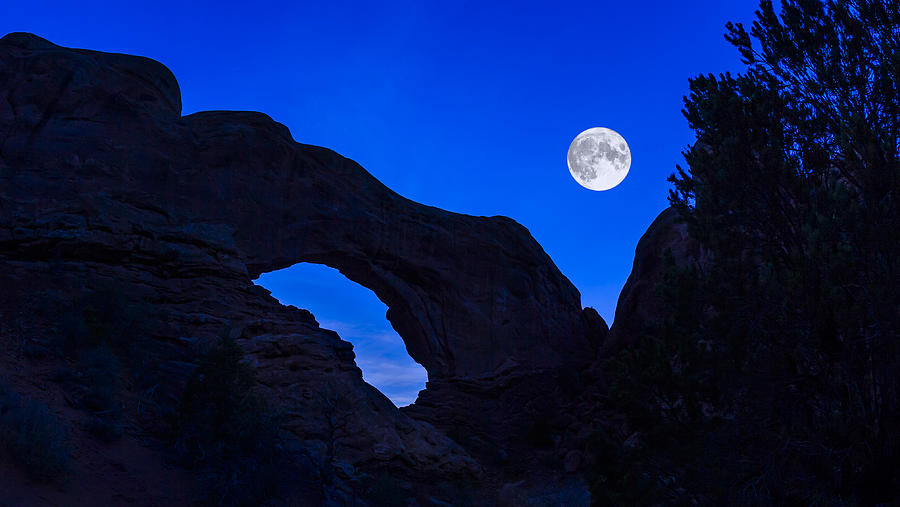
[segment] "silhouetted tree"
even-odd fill
[[[257,505],[282,493],[288,473],[294,470],[279,434],[278,417],[263,398],[254,391],[256,384],[255,370],[244,361],[243,350],[230,335],[230,327],[226,327],[219,339],[202,356],[184,391],[176,417],[174,450],[176,461],[184,466],[204,471],[209,479],[203,503],[219,505]]]
[[[699,265],[675,267],[659,289],[670,310],[637,344],[610,364],[614,380],[610,397],[624,407],[631,427],[641,438],[629,448],[627,470],[652,481],[660,498],[706,502],[786,503],[889,502],[900,492],[900,399],[898,329],[900,325],[900,103],[900,4],[896,0],[784,1],[778,15],[769,0],[763,1],[749,33],[741,24],[729,24],[726,38],[740,51],[748,71],[739,75],[702,76],[691,80],[684,113],[698,139],[684,154],[689,168],[676,168],[670,200],[703,248],[705,260]]]

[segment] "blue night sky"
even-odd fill
[[[667,206],[668,177],[694,137],[680,111],[690,76],[741,70],[739,56],[722,37],[726,21],[750,22],[758,1],[500,2],[471,1],[297,2],[68,2],[4,2],[0,32],[29,31],[60,45],[149,56],[170,67],[180,83],[185,113],[217,109],[262,111],[289,127],[296,141],[328,147],[356,161],[393,190],[418,202],[472,215],[506,215],[525,225],[581,293],[583,306],[594,306],[611,325],[617,297],[630,271],[637,241],[658,213]],[[264,275],[258,281],[283,302],[310,309],[323,327],[334,329],[354,344],[364,377],[401,406],[412,402],[425,381],[425,371],[411,360],[383,315],[387,308],[370,292],[327,267],[303,265]],[[566,168],[566,151],[575,134],[598,125],[621,132],[632,150],[632,170],[621,185],[603,193],[579,187]]]

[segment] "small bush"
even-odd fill
[[[43,479],[52,479],[64,473],[69,461],[69,451],[67,431],[57,419],[50,414],[46,406],[32,399],[21,396],[0,385],[0,439],[5,443],[13,457],[28,469],[31,474]]]
[[[278,433],[278,417],[267,405],[264,399],[253,391],[256,382],[254,372],[243,360],[242,351],[226,330],[215,345],[202,357],[197,368],[187,384],[176,418],[174,440],[175,461],[186,467],[200,470],[209,478],[207,503],[219,505],[256,505],[279,494],[279,489],[286,482],[289,465]]]

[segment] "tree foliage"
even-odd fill
[[[887,503],[900,492],[900,399],[898,330],[900,326],[900,80],[900,4],[895,0],[784,0],[778,14],[769,0],[762,1],[751,29],[729,23],[726,37],[739,51],[748,70],[738,75],[701,76],[691,80],[684,113],[698,139],[684,154],[688,168],[677,167],[669,200],[703,248],[703,262],[675,268],[659,289],[670,310],[634,347],[612,362],[613,400],[623,404],[630,424],[642,438],[630,466],[653,480],[662,498],[705,502],[790,503]]]
[[[245,362],[242,349],[230,335],[230,328],[226,327],[219,339],[201,358],[184,391],[175,423],[175,459],[181,465],[202,471],[209,479],[202,503],[218,505],[258,505],[283,493],[288,486],[286,476],[294,470],[279,434],[277,414],[271,410],[265,400],[255,392],[256,381],[255,370]]]

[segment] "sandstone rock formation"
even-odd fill
[[[601,355],[607,356],[636,339],[649,323],[663,316],[662,304],[655,292],[655,287],[661,280],[665,267],[664,257],[668,251],[676,265],[683,265],[702,258],[699,243],[688,236],[686,224],[678,222],[678,213],[672,208],[666,208],[652,223],[639,241],[635,251],[635,257],[632,270],[620,295],[617,304],[615,318],[607,340],[602,346]]]
[[[472,217],[418,204],[393,193],[354,162],[327,149],[296,143],[284,126],[257,112],[208,111],[182,117],[179,85],[165,66],[146,58],[59,47],[34,35],[16,33],[0,38],[0,194],[0,285],[7,289],[2,302],[6,309],[39,290],[52,292],[62,299],[116,279],[130,295],[152,304],[158,323],[153,339],[166,347],[173,377],[190,372],[190,344],[217,335],[228,321],[258,370],[262,388],[290,413],[289,429],[317,456],[350,477],[359,469],[402,469],[406,475],[479,477],[483,469],[458,444],[428,424],[461,420],[459,440],[478,441],[474,448],[497,445],[509,423],[522,415],[524,401],[557,397],[560,389],[543,385],[593,359],[608,329],[596,313],[582,311],[579,294],[523,226],[505,217]],[[406,416],[362,379],[350,345],[317,324],[309,312],[281,305],[251,281],[259,275],[300,262],[323,263],[370,289],[389,307],[387,316],[414,359],[428,370],[429,386]]]

